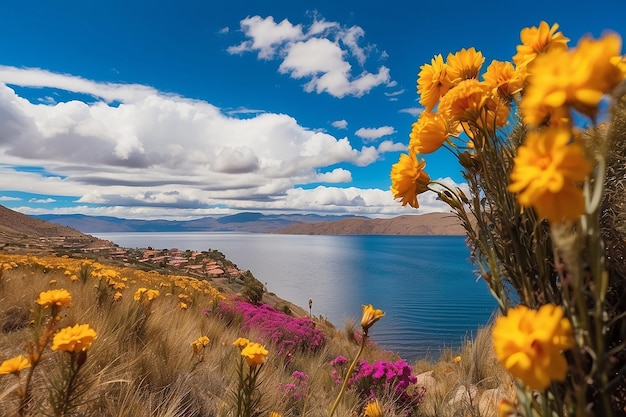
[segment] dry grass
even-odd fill
[[[66,288],[72,295],[72,307],[62,309],[57,328],[88,323],[98,334],[80,374],[82,393],[73,414],[78,416],[153,417],[226,416],[232,412],[231,392],[236,388],[235,370],[240,354],[231,344],[238,336],[260,341],[257,334],[242,334],[235,323],[229,324],[202,311],[213,306],[213,296],[201,293],[191,294],[193,301],[187,309],[181,309],[176,294],[166,295],[167,289],[146,310],[132,297],[136,289],[147,284],[129,276],[121,300],[113,301],[115,290],[96,279],[71,281],[63,269],[50,269],[30,265],[3,271],[0,277],[0,324],[3,333],[0,339],[0,361],[25,353],[24,346],[32,338],[31,311],[40,292],[56,288]],[[263,394],[262,406],[266,412],[275,411],[285,416],[326,417],[339,390],[331,375],[330,361],[340,354],[350,359],[357,351],[355,323],[349,320],[344,331],[337,330],[323,320],[317,323],[326,335],[326,345],[319,351],[298,354],[290,357],[278,356],[273,345],[266,346],[270,353],[263,370],[260,389]],[[431,371],[432,380],[426,381],[428,390],[416,416],[431,416],[478,415],[477,396],[471,396],[471,404],[450,401],[459,387],[477,387],[479,394],[490,388],[501,388],[506,380],[503,372],[496,366],[490,349],[488,331],[483,330],[465,344],[461,352],[446,352],[439,363],[420,362],[414,363],[414,374]],[[62,369],[66,353],[46,350],[32,380],[32,400],[27,415],[49,415],[49,387],[63,379],[56,374]],[[14,414],[18,407],[17,380],[14,375],[0,375],[0,410],[9,415]],[[349,389],[337,409],[338,416],[359,415],[365,402]],[[308,374],[306,396],[295,398],[280,387],[293,381],[292,373],[296,370]],[[372,345],[366,349],[362,358],[370,361],[384,359],[395,361],[397,357]],[[379,399],[389,417],[400,416],[403,410],[396,410],[394,393],[390,392]],[[201,336],[208,336],[211,341],[200,355],[194,355],[191,342]],[[463,358],[460,363],[452,362],[457,353]],[[23,385],[26,371],[22,371],[19,378]]]

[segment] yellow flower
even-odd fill
[[[40,305],[44,307],[58,306],[71,307],[71,294],[67,290],[63,289],[57,289],[53,290],[50,290],[40,293],[39,297],[36,302]]]
[[[402,153],[398,162],[392,166],[390,177],[392,183],[391,190],[395,199],[401,198],[402,207],[408,204],[412,207],[419,208],[419,204],[417,199],[417,195],[428,190],[428,186],[430,182],[430,178],[424,170],[425,164],[424,159],[418,162],[415,154],[406,155]]]
[[[488,89],[496,91],[499,96],[508,101],[511,101],[517,93],[521,92],[523,85],[523,79],[510,62],[505,62],[493,60],[483,75],[484,81]]]
[[[240,337],[233,342],[233,346],[235,346],[241,349],[245,348],[250,342],[248,339]]]
[[[473,47],[467,49],[464,48],[454,54],[449,54],[446,61],[448,65],[447,73],[453,85],[457,84],[461,81],[469,79],[474,79],[478,78],[478,74],[485,59],[482,54]]]
[[[151,290],[147,290],[146,295],[147,300],[150,301],[151,301],[160,296],[160,292],[158,290],[150,289]]]
[[[121,292],[119,291],[118,291],[114,294],[113,299],[115,301],[119,301],[122,297],[123,296]]]
[[[269,417],[282,417],[282,415],[280,413],[273,411],[269,413]]]
[[[567,363],[561,351],[569,349],[574,345],[572,326],[568,319],[563,317],[563,309],[557,305],[547,304],[536,311],[521,305],[508,311],[508,316],[497,318],[493,331],[494,350],[498,359],[507,370],[515,377],[519,379],[532,389],[543,390],[554,380],[563,382],[567,373]]]
[[[517,409],[513,403],[508,400],[504,399],[503,398],[498,405],[497,412],[497,417],[516,417],[520,414],[518,414]]]
[[[140,287],[142,288],[137,289],[135,293],[134,294],[133,298],[135,301],[139,301],[141,299],[142,295],[148,291],[148,289],[144,287]]]
[[[252,368],[262,364],[265,360],[268,352],[265,347],[255,342],[250,342],[242,349],[241,354],[245,358],[248,365]]]
[[[370,303],[369,305],[362,305],[362,313],[361,326],[365,332],[376,322],[386,314],[380,309],[374,309]]]
[[[51,349],[54,350],[77,353],[88,349],[92,345],[93,341],[96,337],[96,332],[87,324],[78,325],[78,324],[72,327],[70,326],[60,330],[53,337]]]
[[[566,50],[569,39],[564,36],[561,32],[557,32],[559,25],[555,23],[550,27],[546,21],[541,21],[539,27],[534,26],[522,29],[520,33],[520,37],[522,44],[517,46],[517,52],[512,61],[519,67],[525,67],[536,58],[538,54],[544,53],[553,50]]]
[[[22,355],[19,355],[15,357],[4,361],[0,365],[0,375],[11,374],[17,374],[22,370],[31,366],[30,360],[26,356]]]
[[[380,405],[379,401],[376,399],[375,400],[368,402],[368,403],[365,407],[364,412],[364,416],[367,417],[382,417],[384,414]]]
[[[620,55],[621,45],[621,38],[616,34],[609,34],[597,41],[585,38],[580,41],[577,48],[571,51],[555,50],[538,57],[529,69],[528,85],[521,103],[521,109],[524,120],[527,124],[539,125],[545,122],[546,115],[556,111],[560,108],[574,108],[579,112],[592,118],[596,115],[598,106],[604,94],[610,93],[624,78],[624,72],[615,63],[615,57]]]
[[[511,182],[508,188],[512,193],[519,193],[517,197],[520,205],[527,207],[533,206],[540,216],[554,222],[565,220],[577,220],[584,212],[584,197],[578,185],[591,172],[591,166],[584,154],[582,147],[572,137],[571,131],[564,127],[552,127],[539,131],[533,131],[528,134],[523,145],[518,148],[511,174]]]
[[[453,362],[456,363],[460,363],[462,359],[461,356],[456,356],[453,358]]]
[[[197,354],[205,347],[209,344],[210,340],[207,336],[202,336],[192,342],[191,344],[193,348],[194,353]]]
[[[475,79],[462,80],[457,86],[448,91],[448,92],[441,100],[437,111],[453,121],[470,121],[475,122],[480,119],[484,112],[484,107],[488,97],[487,92],[487,86]]]
[[[440,54],[432,58],[431,64],[425,64],[420,67],[420,71],[418,75],[417,86],[417,92],[420,96],[420,103],[425,107],[427,111],[431,111],[436,105],[440,98],[447,92],[450,87],[451,83],[447,73],[447,65],[443,60],[443,56]]]
[[[426,111],[421,113],[420,117],[412,126],[412,130],[410,134],[409,153],[425,154],[434,152],[439,149],[448,138],[450,133],[448,123],[445,117],[431,112]]]

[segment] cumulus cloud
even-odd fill
[[[348,125],[348,122],[344,119],[340,120],[334,121],[330,124],[334,127],[338,129],[346,129]]]
[[[0,201],[21,201],[22,199],[17,197],[5,196],[0,196]]]
[[[258,51],[258,55],[259,59],[268,59],[273,58],[277,48],[286,42],[293,41],[304,37],[301,25],[292,25],[286,18],[279,23],[276,23],[273,17],[262,18],[259,16],[252,17],[248,17],[240,21],[240,26],[243,33],[250,39],[243,42],[236,46],[228,48],[227,51],[232,54],[240,53],[248,51]]]
[[[373,141],[382,137],[391,135],[397,132],[395,130],[392,126],[384,126],[376,128],[359,128],[355,133],[356,136],[358,136],[366,141]]]
[[[381,65],[374,73],[364,69],[369,54],[376,49],[374,45],[361,46],[361,41],[366,32],[359,26],[345,27],[336,22],[329,22],[316,16],[312,24],[306,29],[301,24],[295,25],[285,19],[278,23],[270,16],[263,18],[257,15],[243,19],[240,23],[241,30],[247,39],[240,43],[227,49],[230,54],[241,54],[245,52],[256,52],[260,60],[279,59],[281,62],[278,68],[280,73],[286,74],[295,79],[305,79],[304,90],[308,92],[327,93],[336,97],[353,96],[360,97],[380,85],[395,86],[387,67]],[[351,62],[356,64],[361,68],[355,71]]]
[[[316,191],[305,189],[307,185],[332,184],[345,185],[352,181],[351,166],[365,167],[381,159],[381,154],[404,146],[387,140],[376,146],[353,147],[347,137],[336,137],[325,132],[303,127],[290,115],[264,112],[250,113],[244,118],[235,117],[207,102],[164,93],[142,85],[100,83],[69,75],[51,73],[43,70],[0,67],[0,155],[4,164],[0,166],[0,189],[7,193],[27,190],[41,202],[71,198],[78,203],[77,209],[87,214],[147,217],[153,216],[212,215],[229,210],[297,211],[306,209],[310,199],[323,202],[321,211],[371,213],[398,210],[397,203],[383,200],[380,190],[347,189],[323,186]],[[31,97],[32,102],[17,93],[8,84],[34,88],[29,95],[49,96],[49,87],[94,97],[88,103],[76,100],[42,103]],[[364,135],[371,137],[394,133],[388,127]],[[24,207],[21,211],[34,214],[37,210]],[[336,121],[337,126],[348,126],[346,121]],[[22,165],[41,169],[21,170]]]

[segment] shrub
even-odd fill
[[[286,355],[297,352],[316,351],[325,344],[325,337],[323,332],[316,328],[314,323],[307,317],[297,318],[288,315],[266,304],[256,305],[243,301],[231,302],[233,303],[220,302],[217,309],[216,314],[231,323],[237,320],[237,316],[241,318],[241,330],[245,332],[256,331],[266,342],[275,344],[278,349],[278,353]]]

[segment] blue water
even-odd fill
[[[359,323],[363,304],[372,304],[375,308],[384,310],[387,315],[374,325],[370,332],[372,339],[384,348],[398,353],[407,360],[428,357],[437,357],[443,349],[458,347],[466,337],[472,336],[478,328],[486,324],[497,307],[483,282],[477,280],[462,236],[326,236],[196,232],[192,233],[97,233],[96,236],[130,248],[151,246],[158,249],[171,248],[198,250],[217,249],[241,269],[250,270],[257,279],[266,284],[268,290],[308,310],[308,299],[313,299],[312,313],[317,316],[324,316],[339,328],[343,328],[346,318],[354,318]]]

